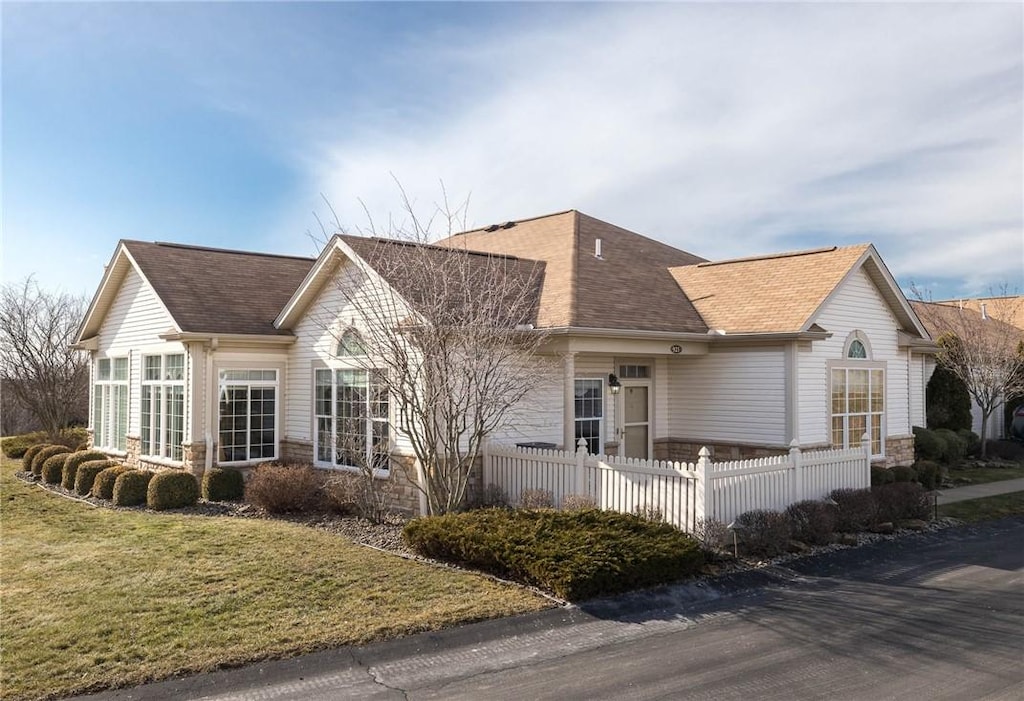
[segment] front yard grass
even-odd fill
[[[1011,516],[1024,516],[1024,491],[952,503],[938,507],[938,516],[956,518],[968,522],[972,522],[998,519]]]
[[[986,467],[976,468],[964,467],[950,468],[947,475],[952,481],[963,480],[963,484],[981,484],[1024,477],[1024,463],[1002,467]]]
[[[436,568],[358,546],[336,535],[281,521],[110,510],[73,502],[13,477],[21,462],[4,459],[0,468],[2,584],[2,695],[4,699],[45,698],[136,684],[180,673],[197,672],[349,644],[356,644],[484,619],[538,610],[551,604],[528,591],[474,575]]]

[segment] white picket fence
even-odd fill
[[[755,509],[780,510],[800,500],[821,498],[837,488],[864,488],[870,485],[870,451],[867,442],[858,448],[802,452],[796,444],[785,455],[732,462],[712,462],[708,448],[702,448],[697,461],[693,463],[633,459],[601,455],[587,455],[584,441],[576,453],[491,444],[485,446],[483,464],[484,484],[499,486],[511,503],[518,503],[527,490],[550,492],[555,507],[560,507],[569,494],[591,497],[599,508],[624,512],[659,512],[666,522],[691,532],[699,518],[713,518],[728,524],[743,512]]]

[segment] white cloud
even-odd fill
[[[377,213],[396,208],[392,171],[421,204],[435,200],[442,177],[451,193],[473,192],[472,217],[476,225],[574,207],[711,258],[840,242],[873,240],[900,279],[933,279],[962,288],[1006,280],[1020,286],[1024,272],[1022,124],[1022,8],[1018,5],[734,5],[602,6],[571,23],[514,29],[454,46],[417,46],[405,59],[416,63],[437,60],[476,88],[452,97],[450,110],[420,110],[415,92],[380,116],[371,111],[354,115],[364,126],[312,152],[325,155],[313,164],[316,180],[349,221],[361,221],[356,196]],[[445,90],[443,80],[420,89]],[[394,115],[415,114],[417,120],[403,122]]]

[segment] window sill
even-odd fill
[[[100,446],[94,446],[89,450],[93,450],[105,453],[113,457],[122,458],[128,457],[126,451]]]
[[[145,462],[167,467],[178,468],[182,468],[185,460],[175,460],[161,456],[140,455],[138,459]]]
[[[257,466],[264,463],[280,460],[278,456],[273,456],[256,459],[236,461],[227,461],[219,460],[215,461],[215,466],[236,467],[250,467]]]

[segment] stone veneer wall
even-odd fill
[[[900,465],[910,465],[915,461],[914,446],[914,435],[908,436],[891,436],[885,438],[886,466],[890,467]]]
[[[415,469],[412,456],[393,456],[393,463],[391,475],[387,478],[391,486],[395,509],[405,515],[419,515],[420,511],[419,491],[409,477],[415,477]],[[312,441],[282,440],[280,444],[281,461],[289,463],[312,464],[314,455]]]

